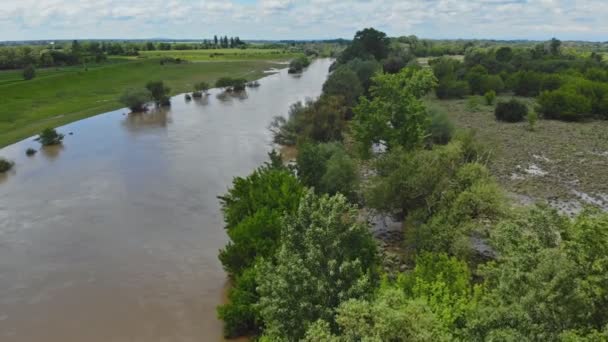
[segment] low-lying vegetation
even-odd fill
[[[11,161],[4,158],[0,157],[0,173],[4,173],[10,170],[14,167],[14,162]]]
[[[293,74],[297,73],[301,73],[304,69],[310,65],[310,60],[305,56],[300,56],[290,61],[288,72],[288,73]]]
[[[48,146],[57,145],[61,144],[64,138],[64,134],[58,133],[55,129],[51,128],[47,128],[40,133],[37,139],[43,146]]]
[[[598,53],[585,56],[568,53],[562,50],[560,40],[554,39],[547,44],[540,44],[531,47],[513,48],[508,46],[484,48],[470,48],[466,50],[464,61],[443,57],[431,61],[432,68],[439,81],[436,94],[439,99],[460,98],[472,94],[484,95],[491,90],[497,94],[511,92],[518,96],[537,97],[538,112],[542,118],[570,121],[578,121],[593,118],[608,119],[608,65]]]

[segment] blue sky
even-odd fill
[[[207,38],[215,34],[238,36],[244,39],[302,39],[351,38],[356,30],[366,27],[377,27],[392,36],[414,34],[426,38],[548,39],[554,36],[564,40],[570,39],[600,41],[608,41],[608,0],[366,0],[177,0],[0,0],[0,40],[114,38],[146,38],[159,37],[182,38]]]

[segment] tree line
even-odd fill
[[[491,157],[472,132],[454,130],[445,115],[427,107],[423,99],[441,83],[433,71],[409,62],[396,71],[388,60],[393,49],[385,34],[373,29],[358,31],[351,45],[340,55],[317,100],[294,104],[286,118],[277,117],[270,126],[276,143],[298,147],[295,165],[285,166],[278,152],[269,153],[270,160],[246,177],[236,177],[227,193],[219,198],[230,242],[220,251],[219,259],[233,281],[228,303],[218,308],[219,317],[224,320],[226,336],[251,335],[262,341],[548,341],[603,341],[608,333],[608,215],[590,208],[572,220],[543,205],[516,209],[486,167]],[[402,242],[396,246],[407,262],[405,269],[392,265],[371,234],[369,224],[360,216],[360,207],[397,217],[403,222]]]
[[[550,41],[525,48],[514,48],[507,46],[468,50],[463,62],[445,56],[430,62],[439,83],[435,93],[439,99],[460,98],[471,95],[482,95],[492,92],[496,94],[512,94],[525,97],[535,97],[537,104],[536,110],[543,118],[576,121],[593,118],[608,119],[608,64],[600,53],[574,54],[565,52],[560,41],[554,38]]]

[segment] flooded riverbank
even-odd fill
[[[215,308],[221,301],[227,279],[217,258],[218,250],[227,242],[216,196],[225,192],[234,176],[245,175],[265,161],[271,140],[267,127],[273,116],[286,114],[291,103],[320,95],[331,60],[316,60],[301,77],[289,76],[285,70],[260,80],[261,87],[247,90],[246,96],[221,96],[216,89],[206,100],[186,102],[183,96],[175,96],[170,110],[128,115],[124,109],[89,118],[60,128],[60,132],[66,134],[63,147],[44,149],[32,157],[25,156],[25,149],[39,146],[31,138],[0,150],[0,155],[16,162],[14,170],[0,178],[0,341],[212,341],[221,339],[221,324],[216,317]]]

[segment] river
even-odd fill
[[[218,251],[227,241],[217,196],[226,192],[234,176],[245,176],[267,159],[266,153],[272,148],[268,125],[273,116],[286,114],[291,103],[319,96],[331,62],[328,58],[315,61],[301,76],[288,75],[286,70],[259,80],[261,87],[248,89],[246,96],[219,96],[219,90],[213,90],[206,100],[186,102],[183,95],[173,97],[170,110],[153,110],[144,114],[130,114],[124,109],[99,115],[58,128],[65,136],[63,146],[44,149],[31,158],[24,155],[28,147],[40,148],[31,138],[0,150],[0,155],[16,162],[15,170],[0,176],[0,341],[31,342],[221,341],[222,327],[216,316],[216,306],[222,302],[226,286],[226,276],[217,258]]]

